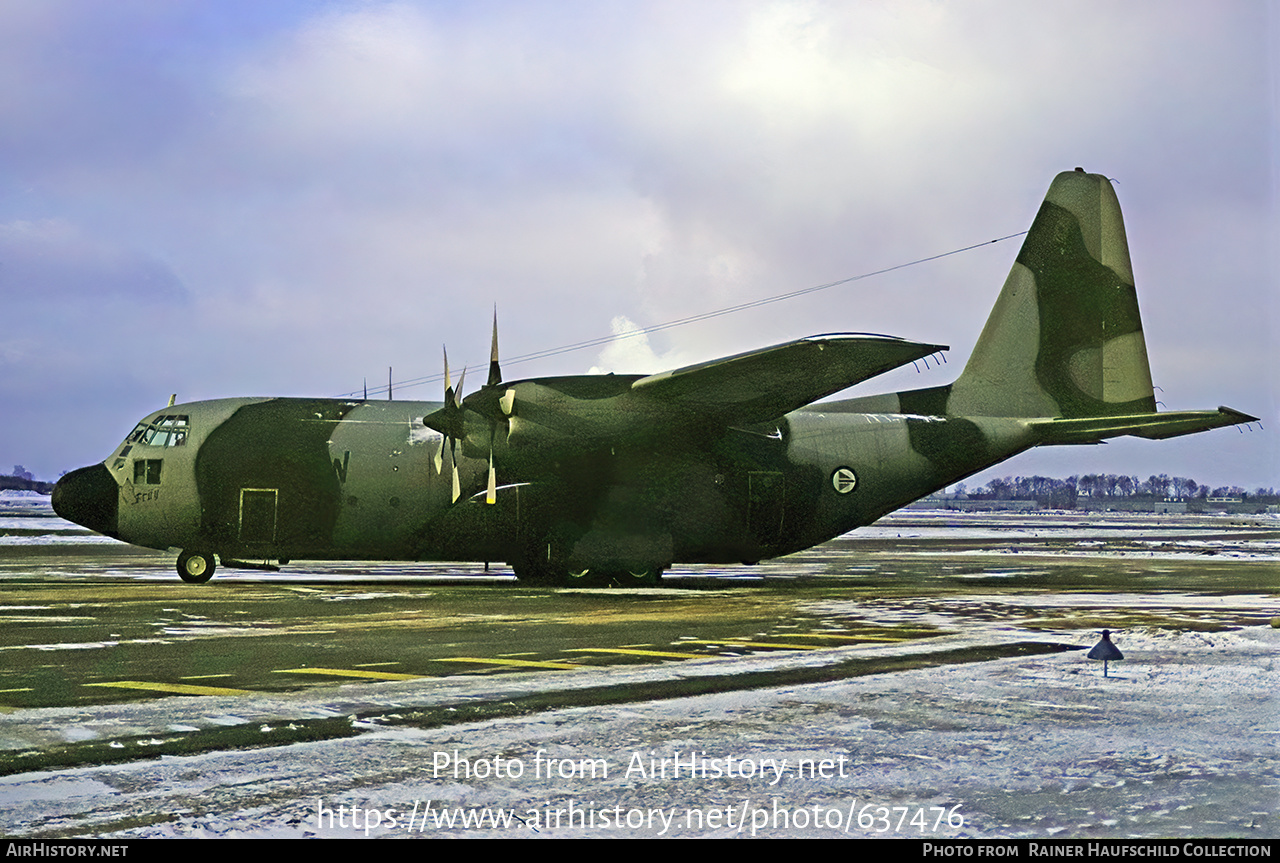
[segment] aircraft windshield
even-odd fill
[[[154,446],[181,446],[186,444],[189,425],[189,415],[163,415],[155,418],[151,423],[140,423],[128,437],[126,444],[140,444]]]

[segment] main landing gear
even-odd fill
[[[612,586],[631,587],[656,586],[661,582],[662,568],[640,565],[621,568],[595,568],[573,565],[557,565],[551,562],[539,562],[524,561],[512,563],[513,570],[518,580],[528,584],[567,586]]]
[[[632,587],[655,586],[661,582],[662,572],[659,568],[639,567],[632,567],[621,569],[599,569],[572,567],[566,569],[555,583],[567,586],[591,586]]]

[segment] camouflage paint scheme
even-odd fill
[[[951,385],[820,404],[810,403],[863,380],[947,348],[882,336],[844,334],[819,336],[661,374],[561,377],[502,382],[495,351],[488,383],[465,399],[447,389],[445,402],[244,398],[171,406],[146,417],[111,459],[66,475],[54,490],[54,508],[69,520],[135,544],[182,551],[178,571],[186,581],[207,581],[218,557],[233,567],[245,560],[325,559],[507,561],[521,578],[534,581],[613,580],[648,583],[675,562],[749,563],[809,548],[1036,445],[1096,443],[1110,436],[1170,437],[1254,420],[1234,410],[1157,412],[1120,207],[1107,178],[1076,169],[1054,179],[965,370]]]

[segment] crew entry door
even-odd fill
[[[247,544],[258,543],[271,543],[275,542],[278,489],[254,489],[246,488],[241,490],[240,503],[240,541]]]

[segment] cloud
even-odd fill
[[[504,355],[524,354],[816,285],[1023,230],[1055,172],[1079,165],[1119,177],[1154,364],[1181,389],[1249,409],[1267,394],[1253,373],[1224,376],[1224,369],[1271,367],[1258,315],[1277,273],[1253,241],[1276,234],[1269,199],[1267,10],[1251,3],[1147,5],[758,2],[559,4],[314,3],[82,4],[9,2],[0,11],[0,178],[13,193],[0,202],[0,293],[24,296],[33,326],[0,352],[0,361],[20,363],[24,391],[54,391],[35,356],[56,356],[63,380],[97,368],[131,369],[142,389],[206,396],[272,392],[334,394],[383,377],[389,364],[404,378],[436,374],[441,341],[461,364],[485,364],[491,304],[499,304]],[[858,329],[953,343],[962,363],[1017,250],[1013,241],[799,299],[653,335],[646,353],[638,340],[616,341],[597,366],[654,371],[821,332]],[[168,336],[166,362],[136,365],[132,345],[103,333],[106,325]],[[529,375],[581,372],[587,356],[567,353],[519,368]],[[1207,289],[1228,272],[1233,302]],[[1189,333],[1170,318],[1213,324]],[[109,413],[110,379],[95,378]]]
[[[186,300],[186,292],[179,277],[164,263],[144,254],[89,236],[68,221],[57,219],[0,223],[0,297],[10,304],[38,302],[43,305],[71,302],[136,300],[146,302],[176,303]]]
[[[588,370],[587,374],[607,374],[612,373],[635,374],[651,374],[676,368],[690,363],[673,350],[660,355],[653,350],[647,334],[635,323],[625,316],[616,316],[611,321],[612,340],[600,352],[596,364]]]

